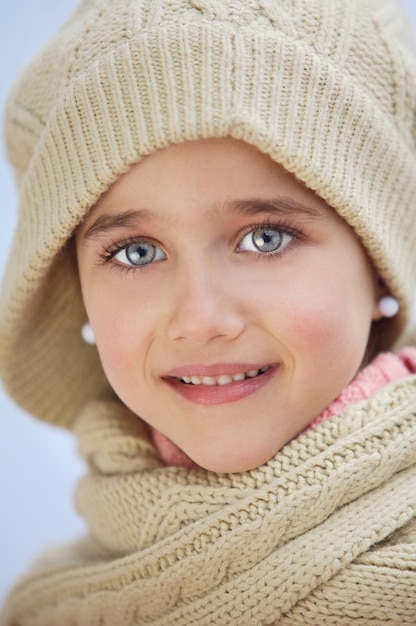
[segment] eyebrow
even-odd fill
[[[149,221],[154,216],[151,212],[145,209],[130,209],[113,215],[103,215],[97,218],[87,230],[83,233],[82,238],[85,241],[99,237],[110,231],[120,229],[132,227],[136,225],[138,221]]]
[[[213,216],[229,213],[244,216],[255,216],[261,214],[285,217],[292,215],[300,216],[305,218],[314,219],[325,217],[325,211],[288,198],[263,199],[252,199],[232,201],[227,201],[220,207],[213,208],[212,212]],[[85,242],[91,239],[98,238],[110,231],[134,227],[139,222],[149,222],[160,215],[158,212],[145,209],[129,209],[113,215],[103,215],[98,217],[87,230],[83,233],[81,238]]]
[[[268,214],[285,217],[289,215],[296,215],[313,219],[324,217],[325,213],[322,209],[316,208],[306,204],[288,198],[282,197],[273,199],[253,199],[238,201],[234,201],[231,203],[226,203],[226,210],[229,206],[231,211],[243,215],[254,216],[260,214]]]

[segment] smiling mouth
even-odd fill
[[[252,365],[240,363],[239,367],[228,364],[221,365],[203,366],[196,365],[185,368],[181,371],[171,371],[165,380],[172,390],[182,396],[185,400],[196,404],[208,406],[232,403],[241,400],[258,392],[265,387],[274,379],[281,369],[279,363],[269,365],[254,369]]]
[[[217,376],[185,376],[177,377],[176,380],[183,384],[188,385],[223,386],[229,385],[234,382],[239,382],[249,378],[255,378],[262,375],[270,369],[270,365],[259,369],[250,370],[246,372],[240,372],[232,375],[224,374]]]

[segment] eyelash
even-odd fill
[[[284,255],[287,248],[292,248],[296,245],[301,242],[304,237],[303,229],[278,222],[263,222],[252,224],[241,232],[238,236],[238,245],[240,245],[246,236],[258,230],[274,230],[279,232],[283,235],[288,235],[294,239],[284,246],[283,250],[272,251],[267,253],[247,251],[240,251],[239,254],[249,254],[257,259],[265,261],[271,261]],[[111,263],[109,264],[118,271],[127,273],[139,271],[143,272],[150,269],[153,263],[146,264],[141,266],[125,265],[117,262],[112,264],[111,262],[118,253],[132,245],[139,243],[148,243],[152,245],[160,247],[154,240],[141,237],[130,237],[115,241],[98,254],[103,264]]]

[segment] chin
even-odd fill
[[[193,455],[191,458],[201,467],[206,470],[218,473],[239,473],[249,471],[257,468],[268,462],[278,451],[278,450],[261,454],[260,453],[253,455],[253,451],[248,455],[242,455],[240,450],[238,454],[232,455],[228,451],[218,456],[218,453],[214,455],[205,453],[200,455]]]

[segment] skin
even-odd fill
[[[76,249],[83,297],[104,370],[116,394],[135,413],[174,442],[202,467],[219,472],[238,472],[261,466],[319,415],[354,377],[363,361],[372,321],[379,318],[377,280],[366,254],[349,226],[320,198],[279,165],[253,147],[229,138],[188,142],[157,151],[133,167],[103,195],[76,233]],[[224,385],[193,385],[178,381],[179,376],[194,376],[218,383],[219,377],[269,367],[265,374]]]

